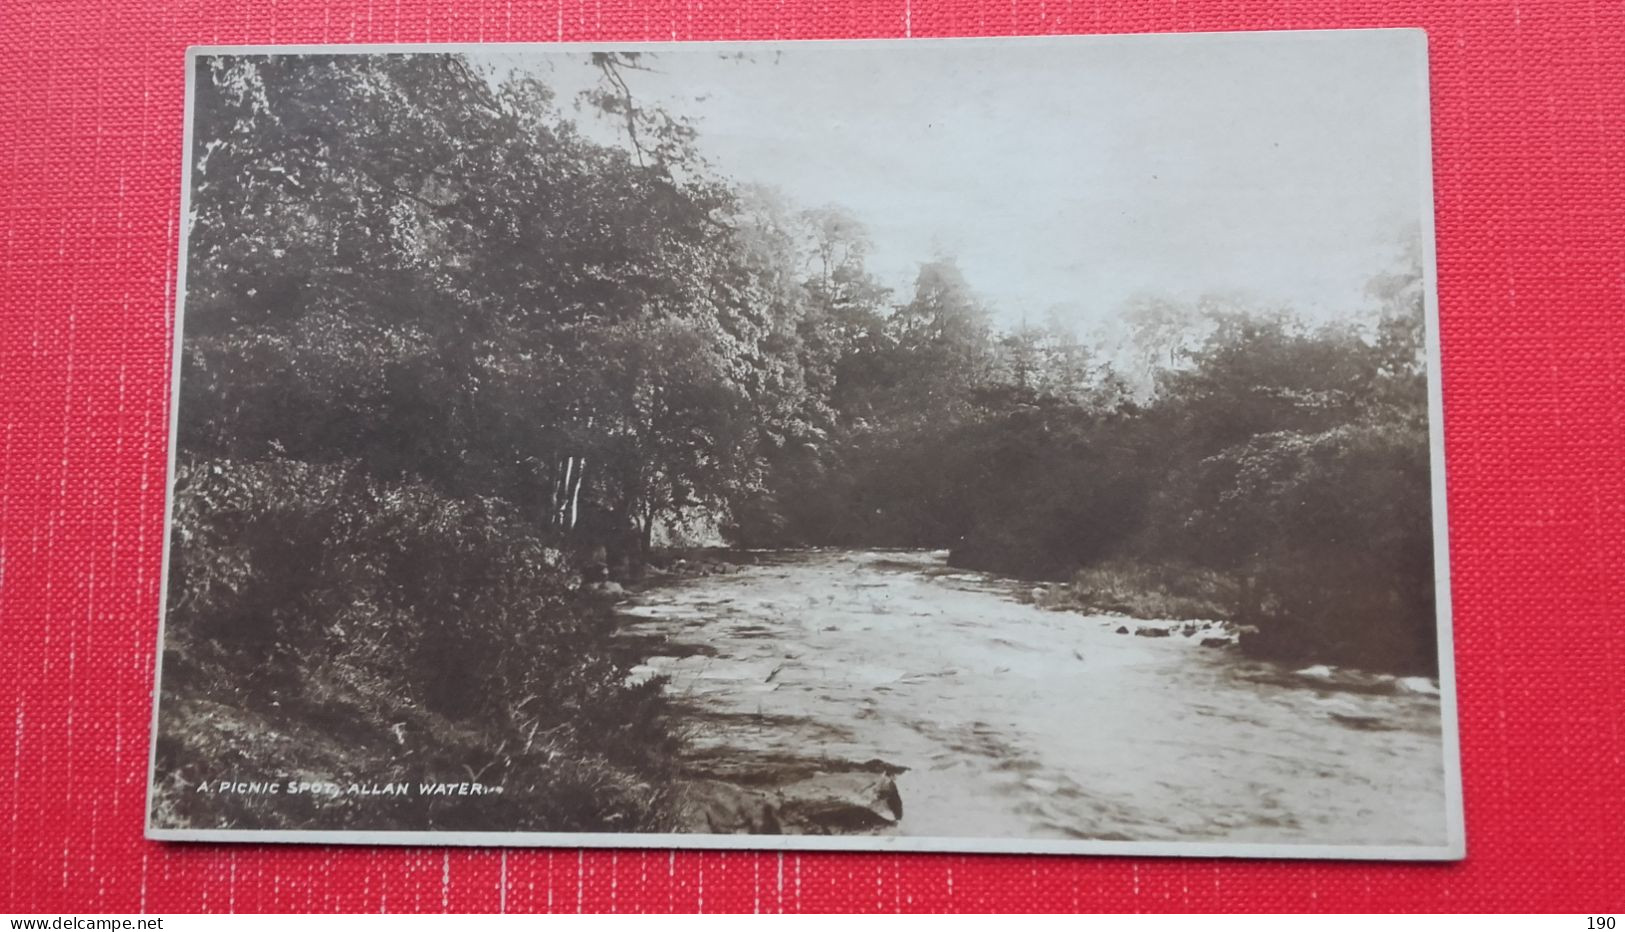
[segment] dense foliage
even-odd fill
[[[708,523],[740,545],[887,545],[952,549],[954,562],[1026,577],[1062,579],[1108,562],[1217,581],[1231,615],[1258,628],[1257,650],[1415,671],[1433,668],[1432,568],[1420,267],[1413,257],[1374,282],[1364,323],[1313,327],[1287,314],[1151,301],[1127,310],[1124,342],[1086,342],[1063,325],[1001,329],[951,260],[923,262],[911,294],[893,294],[866,269],[867,233],[839,207],[804,208],[722,176],[702,159],[693,127],[635,99],[625,79],[641,58],[597,52],[580,60],[601,79],[580,101],[561,101],[533,75],[493,75],[454,55],[204,57],[198,74],[169,642],[178,707],[221,690],[254,691],[281,707],[346,716],[381,755],[404,742],[436,767],[552,774],[549,792],[578,804],[537,814],[531,823],[629,826],[651,816],[653,689],[628,687],[596,606],[577,591],[583,563],[636,568],[661,541]],[[505,748],[495,759],[445,759],[448,731],[471,725],[467,748]],[[606,118],[625,133],[613,143],[577,124]],[[400,735],[403,720],[440,738],[419,748]]]

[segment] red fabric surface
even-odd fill
[[[1037,0],[818,3],[807,0],[569,0],[541,5],[445,0],[2,1],[0,27],[0,700],[13,722],[0,733],[0,911],[873,909],[1300,910],[1625,910],[1625,206],[1625,6],[1600,0],[1280,0],[1152,2]],[[1431,33],[1439,261],[1457,654],[1469,859],[1450,865],[871,855],[457,850],[163,845],[142,840],[161,537],[182,120],[183,48],[192,43],[873,37],[1310,28],[1419,25]]]

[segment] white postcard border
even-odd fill
[[[144,836],[152,841],[348,845],[596,848],[1079,855],[1261,859],[1333,859],[1386,861],[1457,861],[1466,857],[1451,601],[1435,229],[1430,86],[1426,32],[1418,28],[1295,30],[1037,36],[723,41],[342,43],[275,45],[196,45],[186,49],[181,186],[174,306],[163,536]],[[211,55],[430,54],[549,50],[567,52],[721,49],[755,50],[782,45],[864,48],[913,45],[1098,44],[1264,40],[1286,36],[1315,40],[1371,32],[1411,34],[1417,50],[1423,130],[1418,157],[1422,160],[1421,209],[1437,636],[1446,839],[1442,845],[1358,845],[842,835],[730,835],[695,833],[618,833],[433,831],[176,829],[152,825],[172,533],[189,237],[196,68],[197,57]]]

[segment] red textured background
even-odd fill
[[[1625,324],[1625,4],[1600,0],[1275,0],[1271,2],[1064,0],[821,3],[808,0],[577,0],[539,5],[447,0],[106,0],[0,0],[0,708],[0,826],[0,911],[661,909],[1625,910]],[[161,845],[141,839],[160,553],[182,118],[183,48],[193,43],[875,37],[1310,28],[1421,25],[1431,33],[1440,287],[1457,647],[1469,860],[1452,866],[1074,858],[278,848]]]

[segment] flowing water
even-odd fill
[[[663,674],[689,716],[687,757],[692,764],[750,758],[878,760],[908,769],[896,779],[905,811],[895,830],[905,835],[1349,844],[1442,844],[1445,838],[1440,709],[1431,681],[1347,674],[1320,666],[1301,670],[1248,660],[1229,648],[1202,647],[1187,637],[1145,638],[1114,633],[1127,619],[1044,610],[1018,600],[1023,583],[945,568],[942,552],[809,551],[777,554],[728,574],[674,581],[643,590],[622,608],[626,632],[657,646],[641,672]]]

